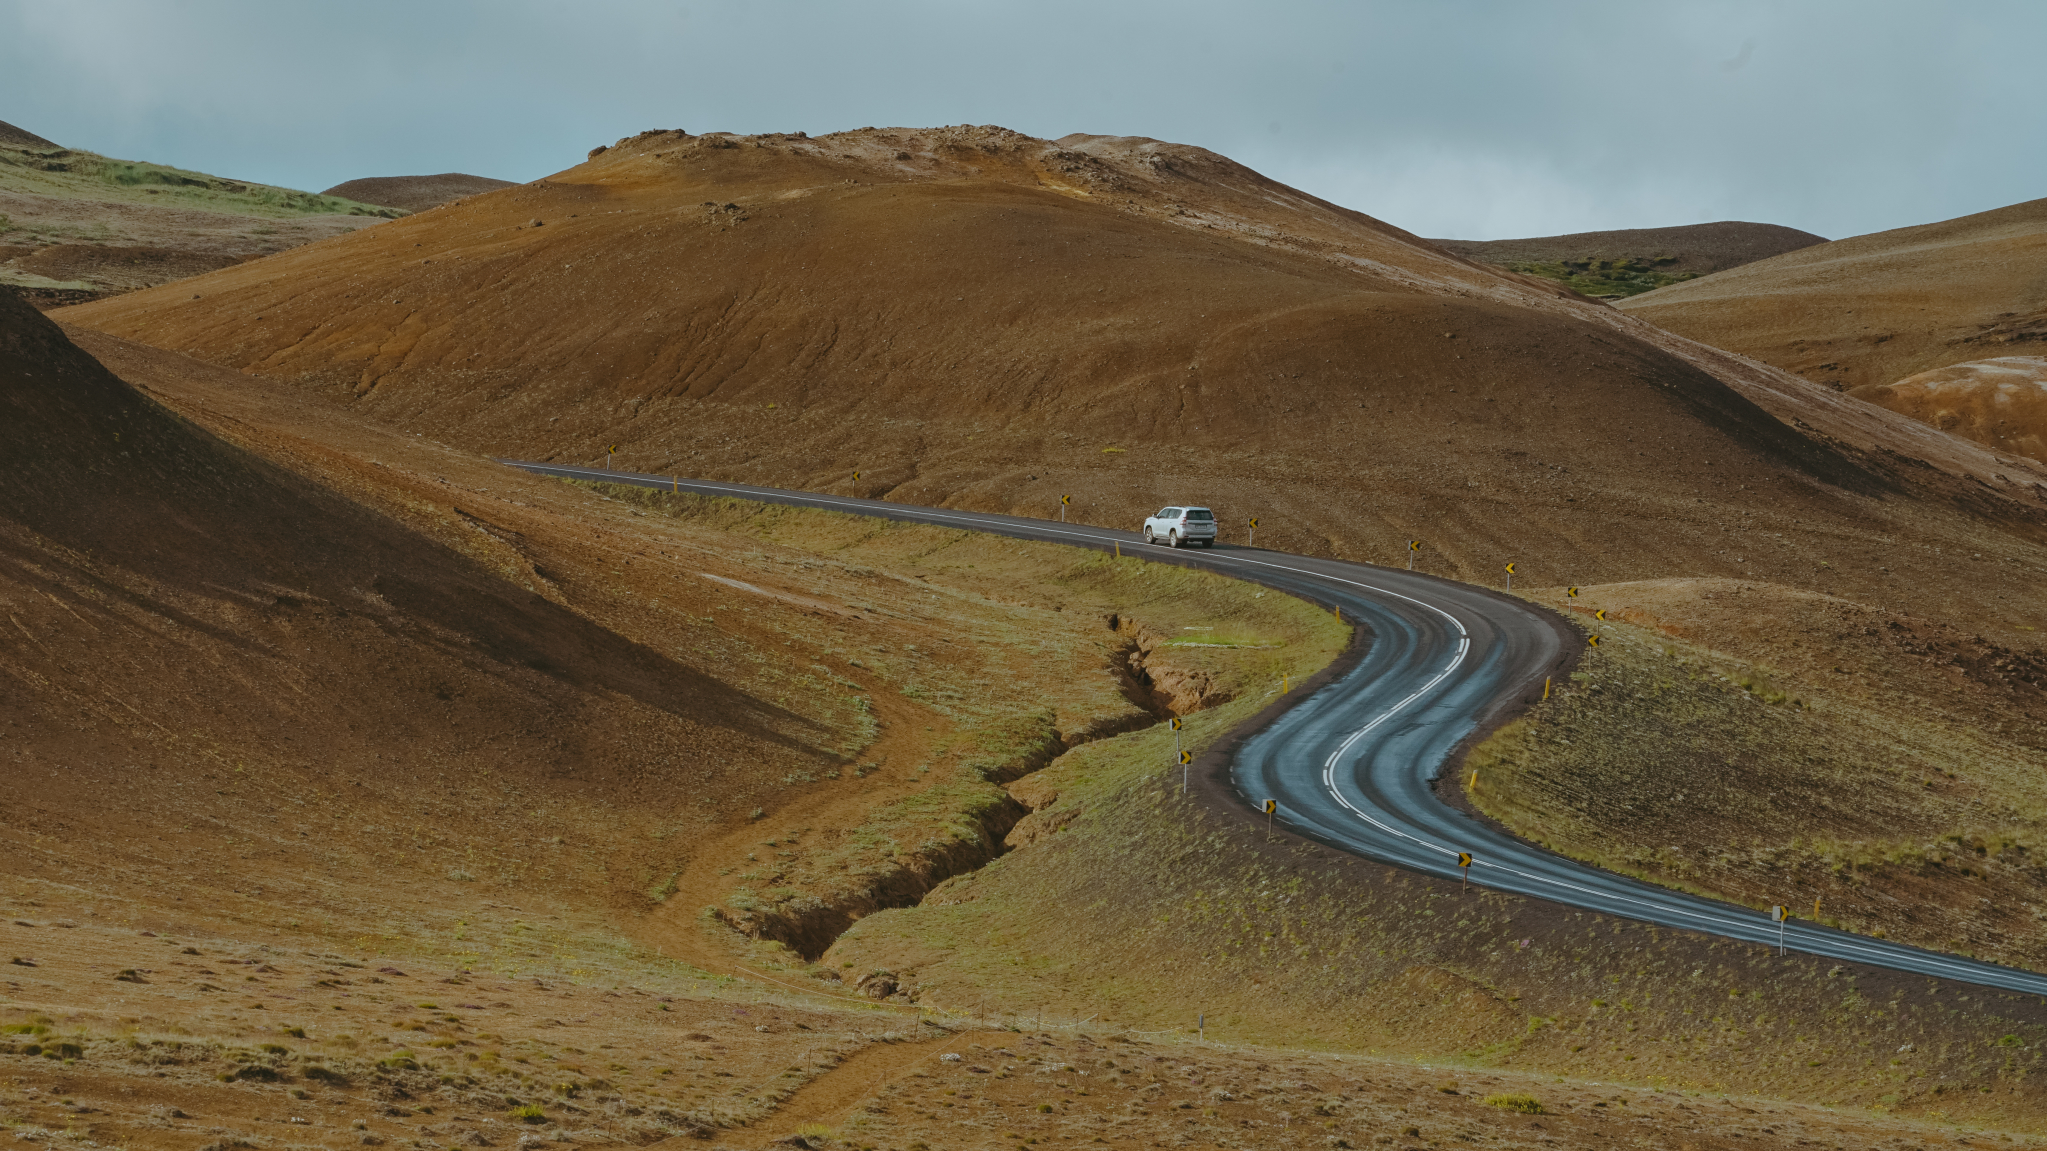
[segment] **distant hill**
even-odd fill
[[[460,173],[444,173],[427,176],[372,177],[352,180],[327,189],[323,194],[361,202],[403,209],[409,212],[423,211],[467,196],[513,186],[514,182]]]
[[[1305,195],[1211,152],[1152,140],[1077,135],[1050,142],[991,127],[857,130],[828,136],[649,133],[619,142],[565,172],[186,284],[65,310],[63,320],[320,391],[363,416],[487,455],[582,462],[617,454],[620,467],[1021,514],[1056,514],[1063,493],[1082,522],[1134,524],[1147,509],[1198,497],[1236,526],[1258,514],[1260,544],[1405,563],[1408,541],[1426,535],[1437,567],[1492,579],[1506,561],[1591,582],[1671,569],[1792,580],[1834,571],[1785,550],[1732,549],[1719,534],[1760,507],[1807,525],[1864,523],[1862,503],[1842,496],[1893,456],[1842,457],[1881,443],[1901,457],[1937,461],[1896,481],[1996,470],[1986,451],[1897,416],[1680,340],[1554,286],[1449,256],[1398,228]]]
[[[4,121],[0,121],[0,146],[27,149],[60,149],[60,145]]]
[[[403,210],[65,148],[9,125],[0,124],[0,288],[11,288],[42,308],[76,302],[163,283],[404,215]]]
[[[1625,297],[1826,242],[1824,237],[1780,225],[1732,221],[1683,226],[1591,232],[1544,237],[1482,241],[1439,239],[1431,242],[1466,258],[1565,283],[1582,294],[1599,298]]]
[[[1625,303],[1627,311],[1678,334],[1749,356],[1843,390],[1892,382],[1940,367],[1998,357],[2041,354],[2047,343],[2047,198],[1941,222],[1844,239],[1798,250]]]

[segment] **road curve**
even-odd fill
[[[1540,696],[1543,678],[1565,664],[1582,638],[1556,614],[1484,588],[1402,570],[1218,544],[1215,549],[1169,549],[1143,544],[1138,534],[1076,524],[759,487],[509,460],[501,462],[538,474],[801,506],[1104,549],[1117,544],[1132,554],[1210,569],[1335,607],[1371,636],[1360,657],[1238,744],[1229,778],[1248,806],[1277,800],[1277,821],[1298,835],[1371,859],[1455,880],[1459,851],[1473,854],[1470,882],[1602,913],[1756,943],[1777,944],[1781,927],[1757,911],[1661,888],[1566,859],[1480,823],[1438,799],[1430,786],[1459,745],[1482,726]],[[2026,993],[2047,995],[2047,976],[1791,921],[1781,940],[1792,951]]]

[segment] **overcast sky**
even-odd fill
[[[2047,195],[2047,3],[2037,0],[1930,3],[1424,0],[1406,2],[879,0],[839,3],[786,0],[354,0],[346,4],[237,0],[0,0],[0,118],[72,147],[315,191],[354,177],[460,171],[524,181],[576,164],[590,147],[648,128],[753,132],[986,123],[1052,138],[1071,132],[1148,136],[1209,147],[1301,188],[1427,236],[1480,239],[1740,219],[1788,224],[1832,238],[1952,217]]]

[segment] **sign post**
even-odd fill
[[[1458,852],[1458,864],[1462,875],[1461,888],[1468,888],[1469,869],[1473,861],[1472,855],[1468,852]]]
[[[1511,593],[1511,585],[1512,577],[1516,571],[1516,562],[1510,562],[1505,565],[1506,579],[1505,590]]]
[[[1258,524],[1257,517],[1251,517],[1248,522],[1248,527],[1247,531],[1248,535],[1247,547],[1255,547],[1255,530]]]
[[[612,470],[613,457],[618,449],[617,445],[612,445],[607,449],[606,470]]]
[[[1066,507],[1071,504],[1071,495],[1062,495],[1060,498],[1060,522],[1066,523]]]
[[[1780,931],[1779,946],[1779,955],[1783,956],[1785,952],[1785,924],[1791,916],[1787,907],[1783,905],[1773,905],[1771,910],[1773,919],[1779,924]]]
[[[1175,716],[1169,719],[1169,726],[1173,733],[1174,743],[1174,755],[1175,761],[1184,764],[1189,761],[1182,751],[1180,732],[1183,720],[1179,717]],[[1183,794],[1185,789],[1185,780],[1183,771]]]
[[[1182,795],[1185,796],[1188,786],[1188,774],[1192,756],[1191,751],[1180,751],[1179,756],[1179,761],[1183,767],[1183,778]]]
[[[1276,800],[1269,799],[1264,802],[1264,810],[1268,817],[1268,838],[1271,834],[1273,829],[1273,819],[1276,812],[1277,805]]]
[[[1411,540],[1409,544],[1409,549],[1410,553],[1408,559],[1407,570],[1412,571],[1414,564],[1414,555],[1418,552],[1422,542],[1418,540]]]

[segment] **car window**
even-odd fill
[[[1213,518],[1211,512],[1205,509],[1190,509],[1187,514],[1188,519],[1194,521],[1211,521]]]
[[[1180,509],[1170,507],[1163,510],[1160,514],[1160,518],[1168,518],[1166,519],[1178,518],[1180,514]]]
[[[1171,508],[1165,508],[1154,514],[1153,518],[1160,519],[1167,518],[1172,510]]]

